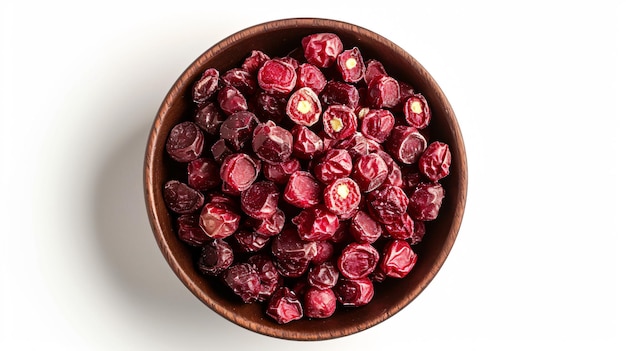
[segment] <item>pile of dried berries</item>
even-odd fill
[[[222,73],[213,68],[206,70],[192,88],[192,97],[197,108],[192,117],[172,127],[166,143],[166,154],[187,170],[186,179],[171,179],[164,186],[164,201],[175,216],[177,234],[181,240],[197,249],[197,266],[199,271],[223,282],[246,303],[264,302],[267,314],[281,324],[302,318],[328,318],[338,306],[361,306],[371,301],[375,284],[387,278],[404,278],[418,261],[414,248],[426,233],[424,223],[437,217],[445,193],[438,181],[449,174],[451,157],[448,145],[439,141],[429,142],[424,135],[432,117],[426,98],[407,84],[387,74],[383,65],[375,59],[365,60],[358,48],[344,49],[341,39],[333,33],[315,33],[302,39],[302,47],[285,57],[272,57],[256,49],[238,66]]]

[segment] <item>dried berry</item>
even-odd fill
[[[192,96],[194,103],[201,104],[207,101],[218,91],[219,83],[219,71],[213,68],[210,68],[203,72],[203,73],[199,80],[197,80],[193,87],[192,92]]]
[[[404,103],[403,108],[404,115],[406,120],[408,124],[418,129],[423,129],[427,127],[430,123],[431,117],[430,109],[424,96],[420,94],[416,94],[407,98]]]
[[[215,276],[221,273],[233,264],[234,260],[234,253],[230,245],[226,241],[219,239],[212,239],[202,247],[199,260],[197,261],[198,268],[203,274]]]
[[[379,260],[379,253],[370,243],[351,243],[343,249],[337,261],[337,266],[342,275],[343,276],[350,279],[357,279],[365,277],[373,272]]]
[[[189,162],[199,157],[200,156],[204,146],[204,135],[199,127],[194,122],[186,121],[176,125],[171,129],[166,142],[166,150],[172,159],[179,162]]]
[[[318,205],[303,210],[292,219],[292,223],[296,225],[298,234],[303,240],[312,241],[321,241],[330,239],[334,234],[339,226],[339,219],[335,214],[327,210],[324,206]]]
[[[415,189],[411,195],[410,200],[410,207],[409,209],[411,214],[415,220],[422,221],[431,221],[437,218],[441,207],[445,192],[441,184],[435,183],[420,183]]]
[[[242,192],[241,197],[241,208],[245,214],[256,219],[263,219],[271,217],[278,210],[278,202],[280,197],[280,193],[276,185],[270,181],[258,181],[253,184]]]
[[[308,208],[320,203],[322,187],[318,181],[309,172],[303,171],[295,171],[290,177],[284,189],[283,198],[290,204],[299,208]]]
[[[311,126],[318,122],[320,116],[322,111],[322,107],[319,99],[316,93],[310,88],[304,87],[293,92],[287,102],[286,113],[294,123],[305,126]]]
[[[289,131],[281,127],[270,121],[259,125],[254,129],[252,140],[252,148],[258,158],[271,164],[275,164],[287,161],[291,156],[293,145],[293,136]]]
[[[170,180],[164,186],[163,195],[166,206],[171,210],[179,214],[187,214],[192,213],[200,209],[204,202],[204,195],[200,192],[192,188],[186,184],[176,180]]]
[[[229,267],[224,273],[223,278],[228,287],[246,303],[251,303],[258,299],[261,289],[261,282],[259,274],[252,264],[245,262],[243,263],[236,263]]]
[[[240,192],[245,190],[253,184],[259,173],[259,167],[257,162],[245,153],[236,153],[226,157],[223,162],[220,169],[220,177],[224,183],[236,192]]]
[[[207,203],[203,207],[199,217],[199,226],[209,237],[216,239],[222,239],[231,235],[237,231],[241,217],[226,205],[219,203]]]
[[[304,52],[304,56],[308,63],[312,64],[318,67],[325,68],[329,67],[335,63],[337,57],[343,50],[343,44],[340,38],[335,33],[316,33],[307,36],[302,39],[302,45]]]
[[[324,202],[327,208],[332,212],[338,215],[343,215],[347,214],[354,215],[356,210],[360,204],[361,200],[361,192],[356,182],[350,178],[345,177],[336,179],[324,188]]]
[[[416,263],[418,257],[409,244],[403,240],[392,240],[386,244],[383,250],[380,265],[381,271],[387,276],[395,278],[403,278],[412,270]]]
[[[386,143],[386,148],[391,155],[398,161],[405,164],[415,164],[426,148],[427,146],[427,142],[425,138],[415,127],[399,125],[393,128],[389,137]]]
[[[344,51],[338,55],[336,60],[338,69],[344,81],[350,83],[355,83],[361,80],[364,76],[366,68],[360,50],[356,47]]]
[[[334,293],[331,289],[320,289],[315,287],[311,287],[304,296],[304,315],[310,318],[327,318],[333,315],[336,309],[337,303],[337,299]]]
[[[450,173],[451,155],[448,144],[436,141],[429,145],[420,157],[418,162],[419,170],[429,179],[434,182],[436,182],[445,177]]]
[[[257,75],[258,83],[259,87],[269,93],[281,94],[285,95],[290,93],[294,88],[296,84],[296,80],[297,76],[295,68],[290,64],[282,60],[276,59],[270,59],[263,64],[260,68]]]
[[[343,278],[339,280],[334,290],[336,293],[338,301],[344,306],[355,307],[363,306],[369,303],[372,299],[374,295],[374,287],[372,282],[369,278],[365,277],[364,278],[354,279]]]
[[[278,324],[285,324],[295,320],[300,320],[303,316],[303,310],[301,302],[293,291],[286,287],[279,287],[272,295],[268,303],[268,306],[266,310],[266,314],[275,320]]]
[[[322,120],[325,133],[332,138],[339,140],[344,139],[352,135],[356,132],[357,124],[357,118],[352,109],[344,105],[331,105],[326,109],[322,115]]]

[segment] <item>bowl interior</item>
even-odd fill
[[[300,340],[322,340],[348,335],[378,324],[403,308],[425,288],[437,273],[452,247],[459,229],[464,210],[467,184],[467,174],[464,144],[454,113],[447,99],[429,73],[412,57],[402,49],[384,37],[356,25],[332,20],[303,18],[275,21],[254,26],[236,33],[213,46],[194,61],[175,83],[160,107],[150,134],[146,152],[144,177],[146,202],[150,221],[158,244],[167,261],[181,281],[205,304],[228,320],[253,331],[280,338]],[[404,279],[387,279],[384,284],[376,286],[374,299],[366,306],[353,309],[339,309],[331,318],[315,320],[303,319],[280,326],[265,315],[261,304],[243,304],[218,284],[213,284],[195,270],[192,250],[178,239],[172,227],[172,219],[162,199],[162,186],[168,179],[178,176],[172,172],[173,164],[164,154],[164,147],[169,130],[177,123],[189,117],[195,107],[190,97],[191,86],[206,68],[214,67],[221,71],[240,65],[243,59],[254,49],[262,50],[271,56],[283,56],[300,46],[301,37],[317,32],[334,32],[340,36],[346,48],[359,47],[365,59],[375,58],[383,63],[389,74],[412,85],[428,99],[433,116],[428,138],[445,142],[450,146],[453,159],[450,175],[441,181],[447,193],[438,220],[427,223],[427,232],[422,243],[416,246],[419,259],[413,271]]]

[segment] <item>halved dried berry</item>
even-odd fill
[[[336,61],[339,72],[345,82],[351,83],[355,83],[361,80],[364,76],[366,68],[360,50],[356,47],[344,51],[338,55]]]
[[[345,177],[343,178],[338,178],[325,187],[324,192],[324,202],[327,208],[332,212],[338,215],[342,215],[349,214],[353,215],[360,204],[361,200],[361,192],[356,182],[350,178]]]
[[[385,145],[387,150],[396,160],[405,164],[415,164],[426,148],[427,146],[427,142],[425,138],[415,127],[400,125],[393,128],[390,136],[389,136]]]
[[[259,166],[257,162],[245,153],[236,153],[226,157],[223,162],[220,169],[220,176],[223,182],[235,192],[240,192],[246,189],[252,185],[256,179],[259,173]]]
[[[325,133],[332,138],[338,140],[344,139],[352,135],[356,132],[357,124],[357,118],[353,110],[347,106],[343,105],[330,105],[324,112],[322,116],[322,120]]]
[[[411,96],[406,99],[403,106],[403,110],[407,123],[414,127],[418,129],[423,129],[429,125],[431,117],[430,109],[426,100],[424,96],[420,94],[416,94]]]
[[[311,88],[303,87],[293,92],[287,102],[286,113],[294,123],[305,126],[311,126],[317,123],[322,112],[322,109],[320,101],[316,93]]]

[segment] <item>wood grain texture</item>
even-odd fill
[[[360,26],[332,20],[313,18],[293,18],[264,23],[240,31],[219,42],[206,51],[185,70],[171,88],[159,109],[149,134],[144,163],[144,192],[148,216],[158,245],[169,265],[186,287],[206,305],[228,320],[250,330],[273,337],[296,340],[324,340],[350,335],[371,327],[394,315],[417,297],[433,279],[450,253],[460,228],[465,208],[468,182],[466,152],[461,132],[451,105],[436,82],[419,62],[391,41]],[[358,46],[364,57],[377,59],[383,63],[390,74],[412,85],[428,99],[432,111],[431,140],[439,140],[449,144],[453,158],[450,175],[441,181],[445,188],[446,195],[438,220],[427,224],[427,233],[418,249],[419,260],[415,268],[406,278],[397,280],[389,279],[383,285],[377,286],[374,299],[366,306],[354,309],[338,309],[336,314],[327,319],[313,320],[304,319],[280,326],[265,315],[261,304],[243,304],[226,293],[223,287],[210,282],[196,271],[190,249],[177,239],[170,216],[162,199],[162,187],[171,175],[171,161],[164,157],[164,147],[169,130],[177,123],[190,116],[193,104],[189,97],[191,85],[207,68],[214,67],[221,71],[239,65],[252,49],[262,50],[272,56],[282,56],[299,46],[302,36],[316,32],[334,32],[340,36],[346,48]]]

